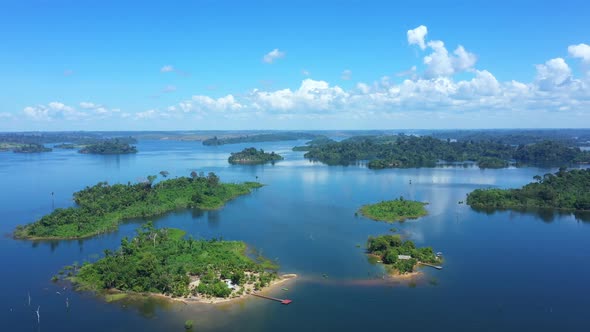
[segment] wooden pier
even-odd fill
[[[282,299],[266,296],[254,293],[251,293],[251,295],[261,298],[276,301],[281,303],[282,304],[287,305],[293,302],[289,299]]]
[[[434,268],[440,270],[444,269],[443,268],[442,266],[435,265],[427,263],[419,262],[417,263]]]

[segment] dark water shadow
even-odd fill
[[[590,222],[590,211],[572,211],[555,209],[545,208],[489,208],[471,207],[471,209],[479,213],[483,213],[487,215],[493,215],[498,212],[498,213],[505,212],[514,212],[518,214],[525,215],[532,215],[537,217],[546,223],[550,223],[556,220],[564,217],[568,217],[573,215],[577,221],[585,222]]]

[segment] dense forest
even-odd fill
[[[145,182],[134,184],[118,184],[110,185],[106,182],[102,182],[74,193],[74,200],[78,207],[59,208],[35,222],[24,226],[19,226],[15,232],[15,237],[32,239],[41,238],[80,238],[94,235],[116,229],[122,220],[131,218],[148,217],[183,208],[193,207],[205,209],[215,209],[221,207],[225,202],[238,196],[250,193],[252,189],[260,187],[260,183],[246,182],[242,184],[220,183],[218,177],[213,172],[206,175],[192,172],[190,177],[182,177],[164,180],[154,185],[157,175],[149,176]],[[167,174],[164,170],[161,174]]]
[[[207,139],[202,142],[203,145],[212,146],[222,145],[226,144],[247,143],[267,142],[280,141],[284,141],[304,139],[313,139],[319,136],[316,134],[297,132],[279,132],[275,133],[256,134],[236,137],[225,137],[219,138],[215,135],[213,138]]]
[[[450,139],[461,141],[493,141],[510,145],[524,145],[542,142],[546,140],[557,141],[570,146],[585,146],[590,145],[590,129],[491,129],[483,130],[479,130],[441,130],[433,131],[428,134],[436,138],[445,140]]]
[[[119,249],[113,252],[105,249],[103,258],[92,264],[84,264],[71,279],[80,288],[98,291],[112,289],[144,293],[155,293],[178,297],[198,296],[203,297],[229,297],[260,289],[268,285],[277,275],[275,271],[267,271],[264,264],[254,261],[246,255],[246,246],[243,242],[212,240],[184,239],[184,231],[173,229],[156,229],[149,223],[138,230],[136,237],[132,239],[124,238]],[[234,290],[229,287],[225,280],[230,280]]]
[[[360,213],[365,216],[374,220],[390,222],[401,221],[408,219],[414,219],[428,214],[424,207],[426,203],[408,200],[405,200],[402,196],[398,199],[372,204],[362,206],[359,210]]]
[[[264,164],[269,162],[273,164],[277,161],[283,160],[284,158],[274,152],[268,153],[261,149],[257,150],[258,149],[251,147],[253,148],[246,148],[240,152],[232,153],[228,159],[229,164]]]
[[[378,256],[384,264],[397,273],[402,274],[413,272],[415,267],[419,262],[432,264],[441,262],[438,258],[431,247],[416,248],[415,244],[409,240],[402,240],[401,235],[382,235],[375,237],[369,237],[367,244],[367,249],[369,254]],[[409,259],[400,258],[399,255],[410,256]]]
[[[128,143],[115,138],[88,145],[78,151],[83,154],[126,154],[137,153],[136,147],[131,145]]]
[[[478,189],[470,193],[467,198],[467,204],[475,208],[553,208],[569,210],[590,210],[590,169],[565,171],[565,168],[561,168],[557,173],[553,174],[538,175],[534,177],[535,182],[526,185],[520,189]]]
[[[400,135],[396,136],[358,136],[338,142],[332,142],[311,146],[309,150],[304,156],[309,159],[318,161],[331,165],[347,165],[362,161],[369,160],[368,167],[372,169],[414,167],[433,167],[439,162],[459,162],[472,161],[481,163],[483,167],[499,167],[508,165],[508,161],[512,160],[518,163],[538,164],[539,163],[548,164],[552,163],[559,164],[590,162],[590,152],[585,152],[576,147],[571,147],[559,142],[545,141],[528,145],[514,146],[491,141],[460,141],[442,140],[428,136],[413,136]]]

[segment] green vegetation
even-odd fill
[[[414,136],[400,135],[396,136],[362,136],[354,137],[338,142],[331,142],[310,146],[309,150],[304,156],[311,160],[316,160],[331,165],[346,165],[353,164],[359,161],[368,161],[368,167],[373,169],[415,167],[434,167],[439,161],[450,162],[478,161],[482,167],[490,166],[497,167],[501,164],[507,166],[507,160],[514,160],[520,163],[536,164],[541,163],[565,164],[574,163],[585,163],[590,162],[590,153],[582,151],[576,147],[571,147],[559,142],[545,141],[528,145],[514,146],[492,141],[464,141],[456,142],[449,139],[445,141],[427,136],[418,137]]]
[[[431,247],[416,248],[414,242],[407,240],[403,241],[400,235],[382,235],[375,237],[369,237],[367,244],[368,253],[374,256],[378,256],[384,264],[391,268],[395,272],[401,274],[414,272],[414,267],[420,262],[433,264],[440,262]],[[400,258],[400,255],[411,257],[408,259]]]
[[[192,330],[193,326],[194,326],[194,322],[191,320],[186,320],[184,324],[185,330]]]
[[[258,150],[252,147],[253,148],[246,148],[240,152],[236,153],[232,153],[228,159],[229,164],[258,164],[273,163],[284,159],[283,157],[273,152],[269,153],[264,152],[262,149]]]
[[[137,151],[136,147],[118,139],[111,139],[88,145],[81,149],[79,152],[83,154],[127,154],[136,153]]]
[[[293,151],[308,151],[312,148],[311,147],[330,143],[335,142],[335,141],[325,136],[320,136],[308,142],[307,141],[305,146],[297,146],[292,148]]]
[[[379,203],[366,205],[362,206],[359,210],[363,215],[374,220],[390,222],[401,221],[408,219],[415,219],[428,214],[424,206],[428,203],[424,203],[415,201],[405,200],[402,196],[401,198],[389,201],[383,201]]]
[[[14,148],[12,152],[19,153],[32,153],[49,152],[53,150],[49,148],[48,148],[41,144],[36,144],[33,143],[29,144],[23,144]]]
[[[319,136],[314,134],[293,132],[278,132],[276,133],[255,134],[243,136],[218,138],[217,136],[204,140],[202,143],[207,146],[213,146],[229,144],[244,143],[269,142],[278,141],[284,141],[304,139],[313,139]]]
[[[116,229],[121,221],[125,219],[154,216],[178,209],[193,207],[204,209],[215,209],[220,207],[226,202],[238,196],[250,193],[252,189],[261,187],[260,183],[248,182],[241,184],[220,183],[218,177],[213,173],[197,175],[195,172],[190,178],[184,177],[168,179],[153,185],[156,175],[149,176],[147,181],[135,184],[117,184],[113,185],[103,182],[75,193],[74,200],[78,206],[64,209],[57,209],[33,223],[17,227],[14,235],[19,238],[44,239],[80,238],[91,236]]]
[[[557,173],[534,177],[536,182],[528,184],[520,189],[477,189],[470,193],[467,198],[467,204],[475,208],[554,208],[568,210],[590,210],[590,169],[565,171],[565,168],[561,168]]]
[[[493,157],[482,157],[478,159],[477,163],[480,168],[504,168],[509,166],[509,165],[508,161],[499,158]]]
[[[278,275],[273,271],[266,271],[262,266],[245,255],[246,245],[242,242],[233,241],[181,239],[171,235],[180,232],[170,229],[155,229],[151,223],[147,223],[137,231],[137,236],[132,239],[124,238],[119,249],[113,252],[105,249],[103,258],[91,264],[84,264],[71,279],[81,289],[98,291],[115,289],[121,291],[140,293],[155,293],[178,297],[198,296],[203,297],[219,297],[224,298],[241,294],[250,289],[259,289],[268,285]],[[225,280],[230,280],[236,289],[229,288]]]

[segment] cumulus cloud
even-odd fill
[[[352,77],[352,71],[348,69],[345,69],[341,74],[341,79],[344,80],[350,80]]]
[[[423,61],[426,66],[425,75],[428,78],[433,78],[443,76],[451,76],[457,73],[472,70],[476,62],[476,56],[472,53],[466,51],[463,46],[459,46],[453,53],[454,55],[449,54],[449,53],[442,41],[429,41],[427,45],[434,51],[429,55],[425,56]]]
[[[297,90],[286,89],[273,91],[266,91],[254,90],[249,97],[252,108],[266,110],[281,111],[302,110],[323,111],[337,108],[344,103],[349,94],[337,86],[332,87],[325,81],[318,81],[310,79],[304,79]]]
[[[311,74],[308,70],[304,69],[301,71],[302,75],[306,76],[310,76]]]
[[[275,60],[285,57],[286,53],[279,50],[279,49],[276,48],[274,49],[265,55],[264,54],[263,61],[266,63],[272,64]]]
[[[589,45],[582,43],[581,44],[568,46],[568,49],[569,55],[575,58],[581,58],[583,62],[590,63],[590,45]]]
[[[421,25],[416,28],[411,30],[407,30],[407,38],[409,45],[417,45],[423,50],[426,48],[425,39],[426,34],[427,35],[428,31],[427,27],[423,25]]]
[[[171,65],[164,65],[160,70],[160,72],[165,73],[173,72],[175,70],[173,66]]]
[[[536,81],[539,86],[541,90],[552,90],[564,85],[568,83],[571,79],[572,73],[570,68],[563,58],[555,58],[550,60],[549,60],[543,64],[536,65],[537,73]]]

